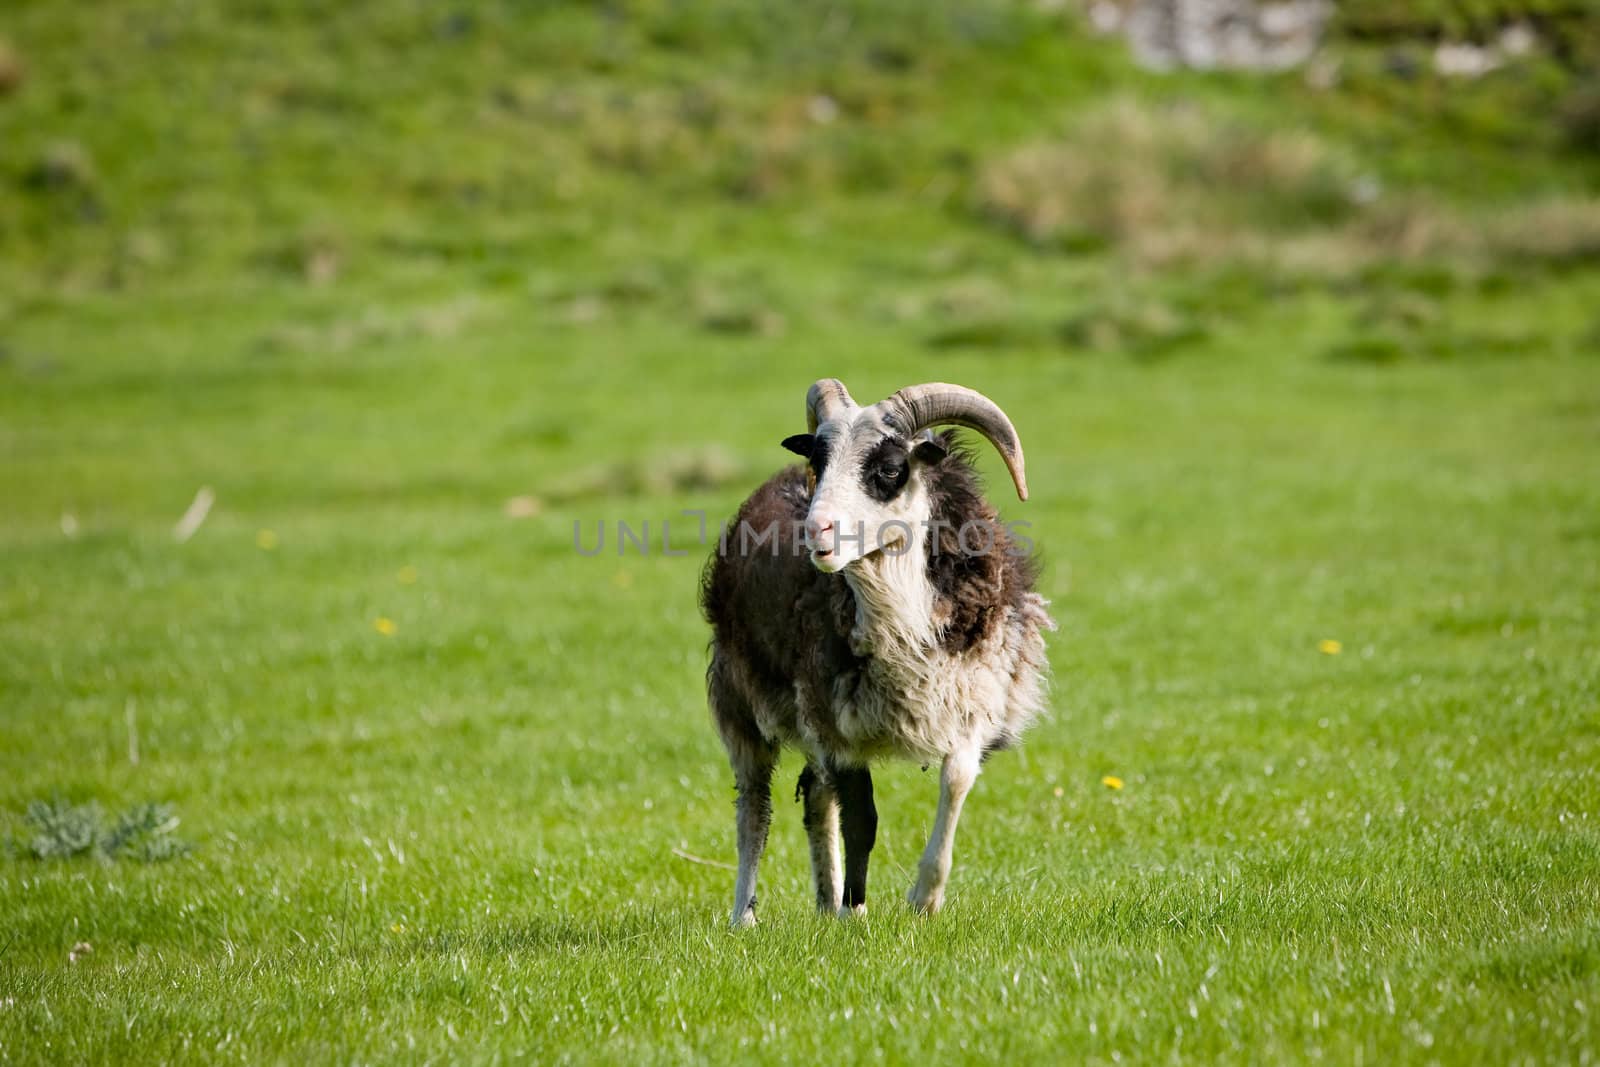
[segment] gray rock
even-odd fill
[[[1280,70],[1300,65],[1315,53],[1333,6],[1328,0],[1283,0],[1266,4],[1248,0],[1134,0],[1121,24],[1138,62],[1157,71],[1178,68]],[[1105,10],[1093,12],[1097,28],[1110,23]]]

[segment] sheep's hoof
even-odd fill
[[[937,890],[925,889],[919,884],[911,889],[907,897],[909,903],[914,910],[925,915],[932,915],[937,913],[943,905],[943,888]]]
[[[741,914],[735,914],[730,921],[730,929],[739,930],[752,928],[758,925],[754,909],[747,909]]]
[[[859,904],[843,906],[839,909],[837,914],[840,919],[849,919],[859,917],[864,918],[867,914],[867,906],[864,902]]]

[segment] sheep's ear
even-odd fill
[[[798,434],[785,438],[781,443],[783,448],[804,458],[810,458],[813,452],[815,439],[812,434]]]
[[[922,463],[928,465],[934,465],[946,458],[947,450],[942,441],[930,434],[917,441],[912,451],[913,456]]]

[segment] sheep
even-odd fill
[[[780,748],[797,747],[807,760],[795,794],[804,807],[818,910],[843,916],[865,913],[868,860],[878,829],[869,764],[886,756],[941,763],[939,799],[933,827],[907,900],[928,915],[942,908],[961,808],[989,753],[1013,745],[1044,707],[1047,666],[1044,632],[1055,628],[1046,600],[1032,589],[1037,575],[1029,541],[1002,523],[982,494],[970,455],[944,425],[975,429],[998,448],[1021,500],[1027,499],[1022,446],[1011,422],[997,405],[974,390],[941,382],[909,387],[876,404],[860,408],[837,378],[813,383],[807,395],[807,431],[781,443],[807,462],[781,470],[750,496],[726,528],[702,575],[701,608],[713,631],[707,677],[708,702],[735,779],[737,860],[732,926],[754,925],[757,871],[771,819],[771,782]]]

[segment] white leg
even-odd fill
[[[733,910],[730,925],[736,929],[748,928],[756,925],[755,902],[756,861],[741,854],[736,881]]]
[[[977,748],[968,748],[947,754],[942,764],[939,802],[933,829],[920,862],[917,881],[907,897],[913,907],[924,913],[933,914],[942,906],[945,888],[952,862],[954,835],[964,801],[979,773],[981,766],[981,754]]]
[[[758,865],[766,843],[771,813],[770,780],[772,765],[768,763],[742,769],[744,773],[736,774],[738,792],[736,806],[736,822],[738,862],[731,925],[736,928],[755,926],[756,884]]]
[[[777,756],[776,748],[760,734],[750,705],[729,682],[727,665],[720,652],[714,652],[707,678],[708,702],[729,757],[737,794],[736,805],[737,871],[731,925],[737,928],[755,925],[757,867],[766,844],[772,808],[770,787]]]
[[[801,777],[798,789],[804,801],[804,822],[808,837],[814,877],[817,909],[823,914],[834,915],[839,912],[842,901],[842,879],[840,849],[840,806],[837,791],[831,778],[808,765]]]
[[[837,915],[842,905],[842,875],[839,842],[839,811],[837,802],[827,805],[817,826],[810,829],[812,859],[816,890],[816,902],[819,912],[828,915]]]

